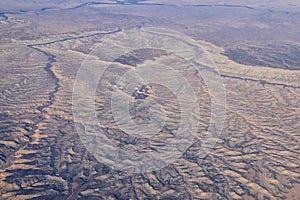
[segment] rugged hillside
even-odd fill
[[[0,199],[298,199],[300,184],[300,134],[300,77],[298,53],[299,23],[296,19],[299,15],[299,5],[283,5],[277,2],[272,5],[261,3],[243,4],[232,1],[225,5],[213,4],[179,3],[172,5],[163,1],[69,1],[55,5],[48,1],[38,4],[12,1],[0,8],[0,72],[1,79],[0,88]],[[74,120],[72,102],[77,72],[88,55],[95,64],[109,66],[96,88],[95,108],[98,124],[112,143],[122,149],[140,152],[158,151],[164,145],[173,140],[179,132],[180,120],[195,121],[198,127],[191,145],[177,160],[157,171],[136,173],[115,169],[108,165],[113,158],[100,161],[91,149],[96,140],[91,140],[88,146],[78,132],[79,122]],[[183,52],[182,57],[165,49],[139,49],[115,58],[111,64],[108,58],[94,51],[99,45],[110,44],[112,38],[117,37],[115,46],[122,50],[128,48],[125,35],[128,30],[140,30],[150,26],[164,27],[182,32],[197,41],[193,45],[181,46],[177,43],[164,42],[165,47]],[[152,66],[150,64],[171,66],[189,82],[197,101],[200,115],[182,116],[179,93],[188,90],[183,87],[175,94],[170,88],[157,84],[138,84],[130,90],[126,90],[128,83],[121,78],[129,71],[138,71],[140,66]],[[201,48],[209,54],[209,58],[214,61],[214,65],[202,66],[200,71],[210,68],[218,69],[226,91],[225,105],[226,113],[222,134],[218,136],[209,126],[213,114],[212,110],[214,94],[209,91],[209,86],[197,68],[192,66],[186,48]],[[111,95],[112,90],[130,100],[129,113],[136,125],[145,126],[154,119],[165,121],[158,135],[148,138],[137,138],[122,129],[113,119]],[[200,147],[209,136],[215,144],[208,155],[204,157],[199,156]],[[171,85],[176,82],[177,77],[169,71],[163,80]],[[163,109],[156,109],[153,116],[149,115],[152,105],[160,105]],[[154,41],[146,36],[142,41],[146,46]],[[159,76],[166,71],[157,69],[150,75]],[[107,144],[100,148],[108,151],[112,148]],[[132,160],[137,159],[133,154],[127,165],[132,165]],[[116,52],[109,48],[99,52]],[[186,41],[185,35],[179,40]],[[187,101],[193,97],[186,95]]]

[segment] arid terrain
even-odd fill
[[[13,0],[0,2],[0,199],[69,199],[179,199],[229,199],[277,199],[300,200],[300,10],[300,3],[296,0],[253,1],[239,0],[220,1],[176,0],[66,0],[62,1]],[[100,81],[95,92],[95,109],[100,128],[111,141],[122,149],[140,152],[158,151],[160,147],[174,139],[182,117],[178,97],[169,89],[157,84],[136,85],[136,89],[128,92],[116,82],[129,70],[138,70],[140,66],[156,63],[172,66],[190,82],[197,100],[200,116],[186,120],[197,119],[197,130],[192,143],[178,159],[159,170],[135,173],[115,169],[98,159],[91,151],[93,140],[87,146],[78,133],[79,122],[73,116],[74,105],[72,100],[77,73],[87,57],[91,56],[92,62],[104,65],[109,63],[109,59],[94,50],[97,46],[112,43],[111,37],[121,42],[114,44],[120,49],[126,49],[121,38],[130,30],[147,30],[147,27],[159,27],[177,31],[193,39],[197,44],[188,44],[187,49],[201,46],[213,62],[213,66],[202,66],[201,70],[213,68],[219,71],[226,93],[224,108],[226,113],[221,134],[216,136],[213,129],[208,129],[211,117],[220,113],[211,113],[213,97],[202,75],[184,58],[162,49],[141,49],[130,52],[114,59]],[[111,110],[112,105],[110,93],[117,85],[119,94],[130,99],[129,112],[137,126],[150,121],[149,110],[153,104],[164,107],[166,116],[158,112],[157,117],[166,118],[165,124],[157,136],[150,138],[137,138],[120,129],[114,119]],[[199,150],[207,137],[213,138],[215,144],[206,157],[199,157]],[[176,77],[165,77],[166,82],[176,81]],[[152,39],[145,38],[142,42],[150,44]],[[109,151],[111,146],[102,145],[102,149]],[[166,42],[166,47],[176,49],[176,44],[172,46]],[[102,52],[114,51],[107,48]],[[128,165],[132,164],[129,158]]]

